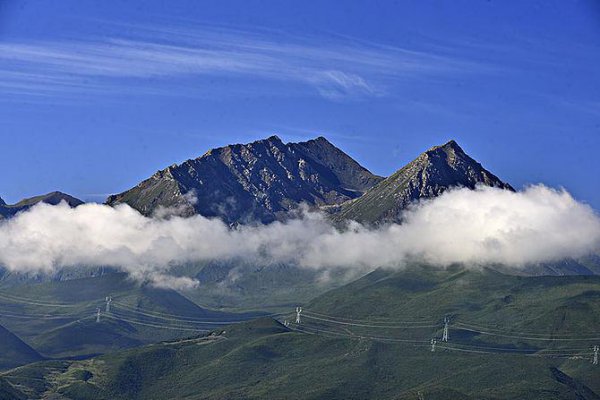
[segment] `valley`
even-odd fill
[[[294,323],[295,311],[276,317],[260,318],[194,335],[78,361],[43,361],[0,374],[15,389],[34,398],[55,394],[65,399],[154,398],[191,398],[195,399],[232,398],[342,398],[415,399],[420,393],[430,399],[497,399],[500,391],[504,399],[596,399],[600,390],[600,371],[592,362],[592,345],[600,340],[596,328],[600,320],[600,277],[514,277],[491,271],[452,269],[444,271],[420,265],[401,272],[376,271],[350,284],[328,292],[303,305],[300,324]],[[449,341],[442,341],[444,316],[449,316]],[[430,339],[437,339],[433,352]]]

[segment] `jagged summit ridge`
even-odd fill
[[[219,217],[228,223],[267,222],[282,218],[291,210],[303,203],[316,207],[337,204],[358,197],[367,189],[383,179],[371,173],[323,137],[306,142],[285,144],[277,135],[245,144],[235,144],[209,150],[201,157],[171,166],[158,172],[132,189],[108,198],[107,205],[126,203],[146,215],[151,215],[162,207],[176,207],[185,215],[199,214],[210,217]]]
[[[450,187],[465,187],[473,189],[480,184],[515,191],[512,187],[487,170],[479,163],[465,153],[455,140],[451,140],[445,144],[433,147],[423,153],[411,162],[387,178],[370,189],[361,197],[343,204],[333,218],[337,220],[354,220],[365,223],[400,222],[402,211],[411,203],[420,199],[438,196]]]

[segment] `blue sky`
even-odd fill
[[[285,141],[298,141],[324,135],[376,174],[388,175],[429,147],[454,139],[480,163],[516,187],[536,183],[565,187],[577,197],[600,210],[600,3],[594,0],[494,1],[207,1],[4,1],[0,1],[0,168],[3,172],[0,196],[8,202],[58,189],[84,199],[102,201],[109,194],[123,191],[167,165],[201,155],[210,148],[235,142],[245,142],[277,134]]]

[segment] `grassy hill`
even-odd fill
[[[290,331],[275,321],[264,319],[227,328],[224,333],[173,343],[166,343],[51,367],[41,363],[9,372],[13,382],[27,387],[32,377],[46,377],[48,384],[41,387],[30,386],[28,393],[33,399],[42,392],[57,393],[68,399],[250,399],[417,399],[419,392],[429,399],[599,399],[580,377],[575,378],[564,371],[574,372],[564,360],[513,354],[466,354],[448,351],[431,352],[426,348],[406,344],[381,342],[356,338],[333,338]],[[592,366],[587,361],[576,360],[590,370]],[[591,371],[592,379],[598,377],[598,371]]]
[[[590,346],[598,340],[587,339],[600,327],[600,277],[513,277],[491,271],[437,270],[422,266],[399,272],[377,271],[351,284],[327,293],[305,305],[301,324],[287,327],[272,319],[264,318],[216,330],[212,333],[104,355],[88,360],[34,364],[4,373],[33,399],[43,390],[28,382],[33,376],[42,380],[44,393],[58,393],[66,399],[362,399],[441,399],[600,399],[600,367],[592,365]],[[440,342],[442,326],[441,317],[450,316],[450,342]],[[438,340],[436,350],[431,352],[430,341],[434,336]]]
[[[441,270],[421,265],[398,272],[379,270],[345,286],[328,292],[312,301],[307,309],[345,318],[378,320],[385,319],[404,321],[423,321],[440,323],[444,316],[449,316],[452,322],[518,332],[541,332],[545,334],[562,335],[592,333],[600,326],[600,276],[548,276],[530,277],[506,275],[488,269],[476,270],[465,270],[457,267]]]
[[[178,272],[185,275],[195,277],[200,283],[199,287],[184,291],[185,296],[197,303],[214,308],[233,311],[258,309],[269,310],[275,312],[293,307],[300,303],[305,303],[322,293],[351,281],[354,277],[344,270],[328,271],[328,276],[324,275],[325,271],[314,269],[303,268],[286,264],[260,265],[235,261],[237,262],[211,262],[188,265],[180,268]]]
[[[200,307],[177,292],[136,283],[123,274],[112,273],[99,277],[67,280],[15,286],[3,289],[0,293],[0,323],[22,338],[43,355],[56,358],[83,357],[165,340],[184,337],[214,328],[221,321],[246,319],[260,315],[256,312],[244,313],[227,313]],[[110,313],[105,312],[105,296],[112,296]],[[101,322],[96,322],[96,308],[101,308]]]
[[[0,378],[0,399],[7,400],[27,400],[27,396],[14,387],[7,379]]]

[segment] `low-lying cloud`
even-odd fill
[[[289,263],[308,268],[348,268],[368,270],[380,267],[401,268],[408,262],[416,260],[443,266],[455,263],[470,265],[501,264],[516,268],[531,264],[587,255],[600,250],[600,218],[591,207],[575,200],[568,192],[537,185],[516,193],[488,187],[449,190],[440,197],[415,204],[404,213],[404,223],[370,228],[351,222],[343,232],[332,226],[323,214],[305,212],[301,218],[265,226],[244,226],[230,228],[219,220],[200,216],[159,218],[145,217],[126,205],[113,207],[97,204],[86,204],[73,209],[64,204],[53,206],[42,204],[0,223],[0,264],[12,271],[51,273],[61,268],[80,266],[111,266],[123,270],[138,279],[148,279],[166,286],[188,287],[194,284],[193,279],[171,276],[171,268],[185,263],[213,260],[242,260],[260,263]]]

